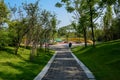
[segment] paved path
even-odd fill
[[[51,48],[57,51],[57,53],[52,63],[51,64],[51,65],[47,72],[41,80],[89,80],[87,76],[83,70],[72,55],[68,47],[64,45],[58,47],[56,46],[54,46]]]

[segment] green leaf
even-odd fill
[[[55,6],[60,8],[61,6],[62,8],[62,4],[58,2],[55,4]]]
[[[61,2],[65,3],[69,1],[70,0],[62,0]]]
[[[71,13],[72,12],[75,10],[74,8],[69,6],[70,7],[66,7],[67,11]]]

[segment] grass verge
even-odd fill
[[[85,65],[92,71],[96,78],[96,80],[119,80],[120,78],[120,40],[116,40],[114,41],[106,42],[101,44],[97,44],[96,47],[96,48],[91,47],[93,46],[88,46],[87,48],[81,47],[76,47],[72,49],[73,52]]]
[[[41,49],[42,50],[39,50],[40,55],[37,57],[34,58],[36,59],[32,62],[29,61],[30,50],[28,49],[20,48],[18,54],[19,55],[14,55],[13,52],[14,50],[13,49],[15,48],[11,47],[6,47],[4,50],[0,51],[0,80],[33,80],[42,69],[47,63],[52,56],[54,52],[46,53]]]

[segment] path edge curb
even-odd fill
[[[75,59],[77,62],[81,67],[83,69],[89,80],[96,80],[94,75],[92,73],[82,62],[83,61],[81,61],[70,51],[72,55]]]
[[[57,53],[57,51],[55,51],[54,55],[52,57],[48,62],[44,68],[42,70],[34,79],[35,80],[41,80],[47,72],[51,65],[51,64],[53,61]]]

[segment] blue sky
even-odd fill
[[[61,0],[40,0],[39,6],[43,9],[45,9],[53,13],[54,11],[56,13],[58,20],[60,20],[61,21],[59,25],[57,26],[60,27],[65,26],[70,24],[72,20],[71,14],[67,13],[67,12],[63,7],[61,8],[57,8],[55,7],[55,3],[59,2]],[[26,2],[29,3],[37,1],[35,0],[4,0],[7,5],[8,5],[9,2],[11,6],[14,6],[16,3],[16,6],[20,6],[22,2]]]

